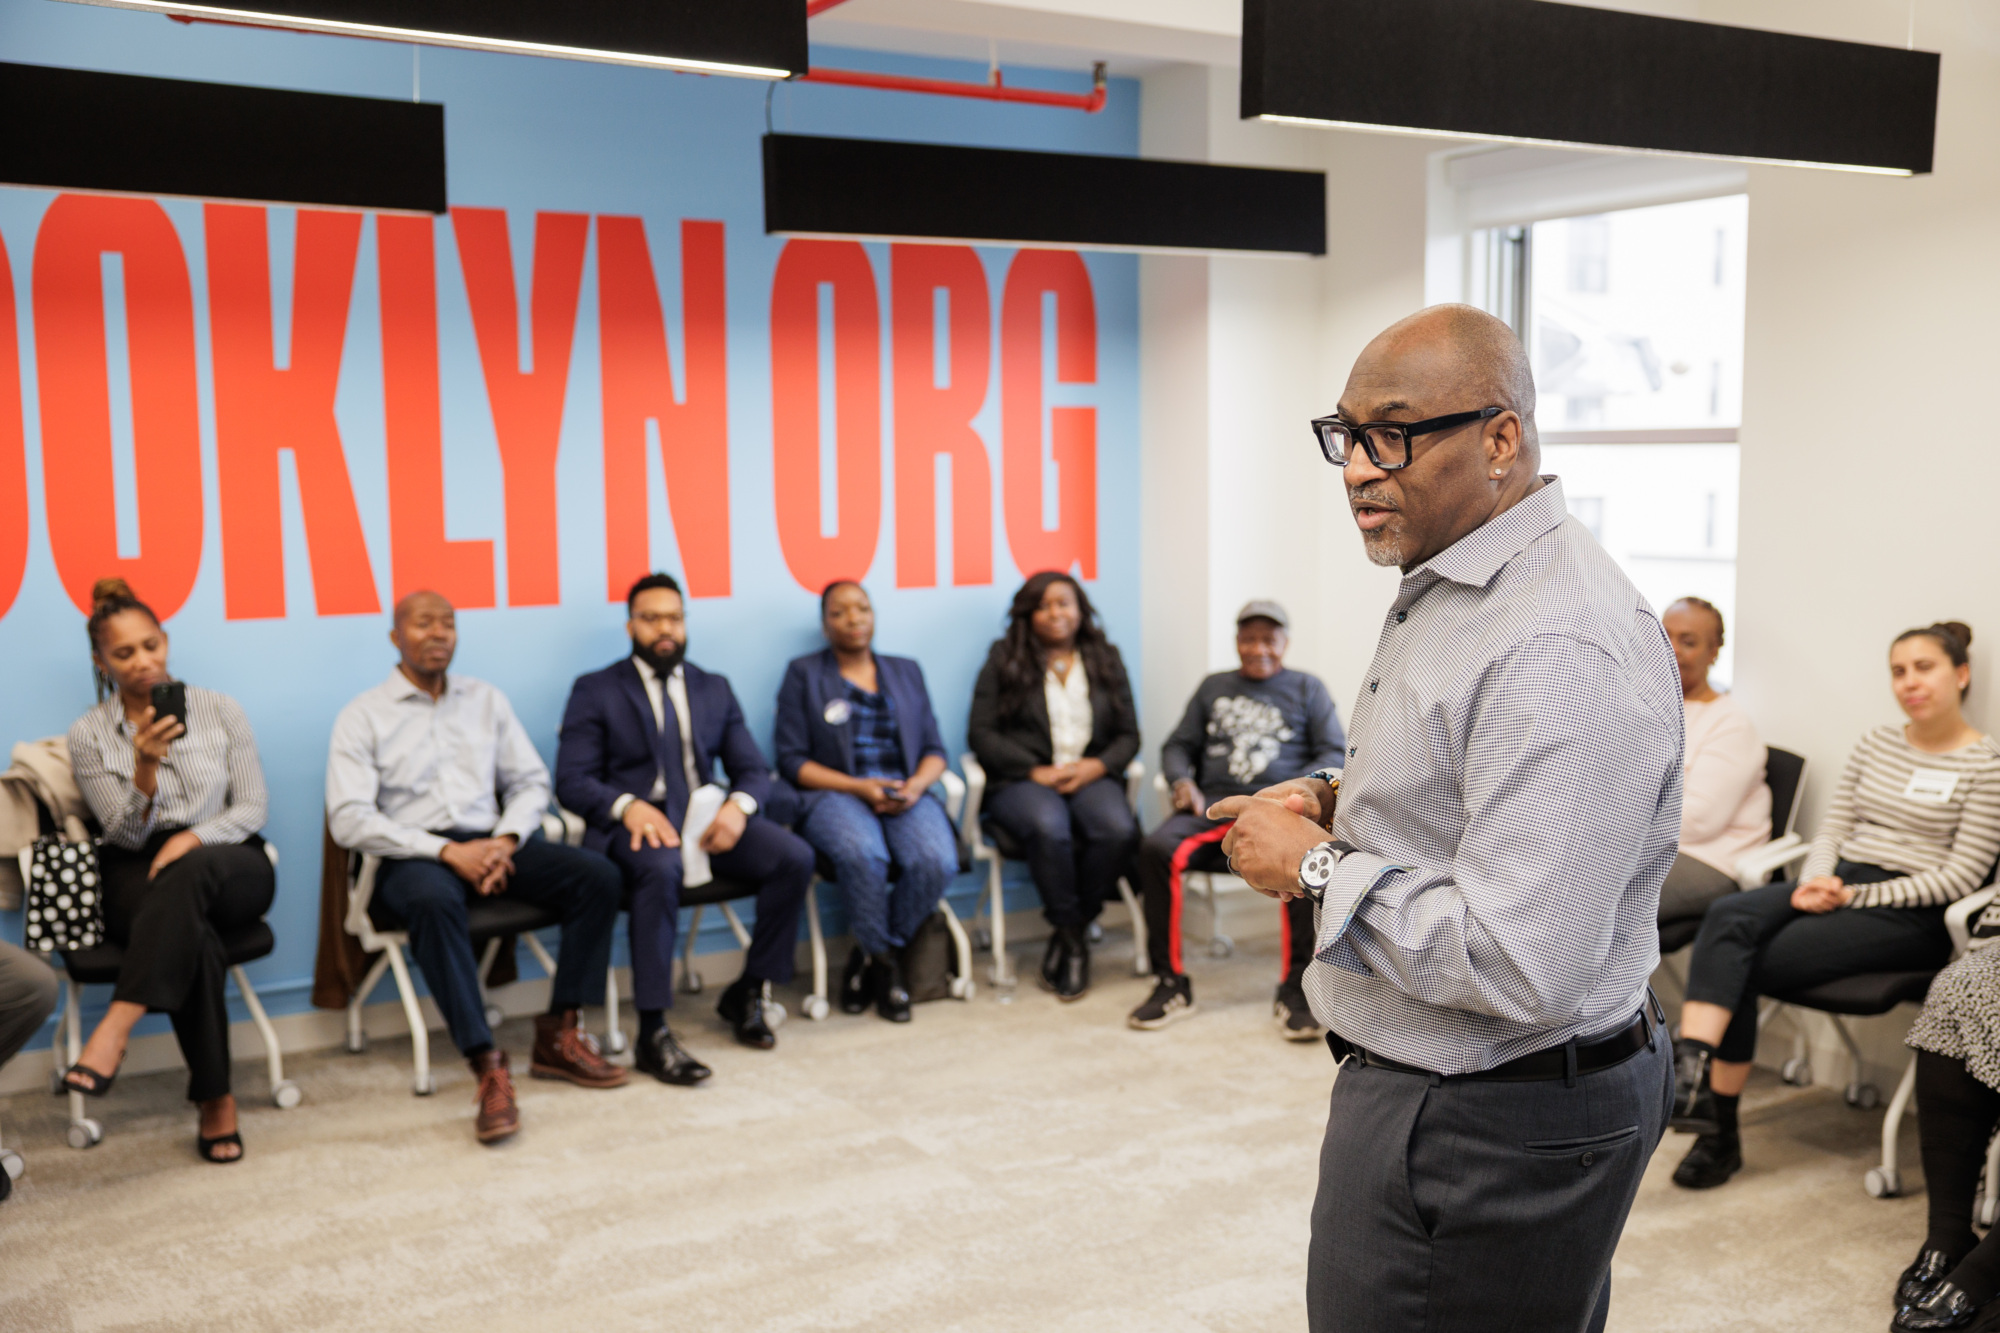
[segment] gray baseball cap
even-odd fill
[[[1237,614],[1236,623],[1240,627],[1245,621],[1255,618],[1264,618],[1273,621],[1282,629],[1289,629],[1289,618],[1282,606],[1274,600],[1262,599],[1248,601]]]

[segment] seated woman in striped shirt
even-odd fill
[[[274,899],[275,875],[258,833],[266,819],[267,793],[252,733],[241,707],[229,697],[194,686],[186,687],[186,721],[154,717],[151,688],[168,681],[168,637],[154,614],[120,578],[96,583],[88,629],[100,702],[72,725],[67,740],[76,779],[104,834],[99,849],[107,932],[125,951],[113,1002],[64,1080],[65,1087],[98,1097],[110,1091],[134,1027],[149,1009],[168,1013],[190,1072],[188,1097],[200,1107],[199,1151],[210,1162],[238,1161],[243,1151],[230,1084],[224,953],[219,933],[261,919]]]
[[[1708,910],[1693,951],[1678,1044],[1673,1127],[1701,1135],[1673,1177],[1684,1188],[1707,1188],[1723,1184],[1742,1165],[1735,1112],[1756,1049],[1758,996],[1794,991],[1866,972],[1941,968],[1951,955],[1944,909],[1982,884],[2000,852],[2000,746],[1968,723],[1960,708],[1969,683],[1970,628],[1952,621],[1904,632],[1889,651],[1892,688],[1909,721],[1865,733],[1847,764],[1798,880],[1724,897]]]

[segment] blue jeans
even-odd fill
[[[941,804],[927,794],[911,808],[897,814],[878,815],[858,797],[844,792],[823,792],[799,827],[801,835],[834,865],[837,884],[846,903],[854,938],[867,953],[878,956],[908,943],[935,907],[959,868],[954,831]],[[894,884],[890,882],[891,865],[899,872]]]
[[[512,854],[515,871],[500,895],[531,903],[559,914],[562,926],[550,1012],[577,1008],[603,996],[613,933],[620,905],[621,883],[617,868],[598,853],[550,843],[536,831]],[[384,859],[377,874],[375,897],[407,924],[412,952],[460,1053],[492,1044],[492,1034],[486,1022],[467,918],[467,906],[475,890],[442,862],[424,859]],[[487,835],[451,833],[444,835],[457,842]]]

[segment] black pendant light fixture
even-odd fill
[[[507,53],[606,62],[698,73],[782,80],[807,69],[806,0],[265,0],[180,3],[175,0],[71,0],[182,18]]]
[[[1243,0],[1241,112],[1247,118],[1446,136],[1661,152],[1901,175],[1932,170],[1940,57],[1935,53],[1807,37],[1540,0]]]

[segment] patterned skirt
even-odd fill
[[[1974,1078],[2000,1091],[2000,943],[1975,951],[1944,968],[1933,982],[1922,1013],[1905,1040],[1910,1047],[1963,1061]]]

